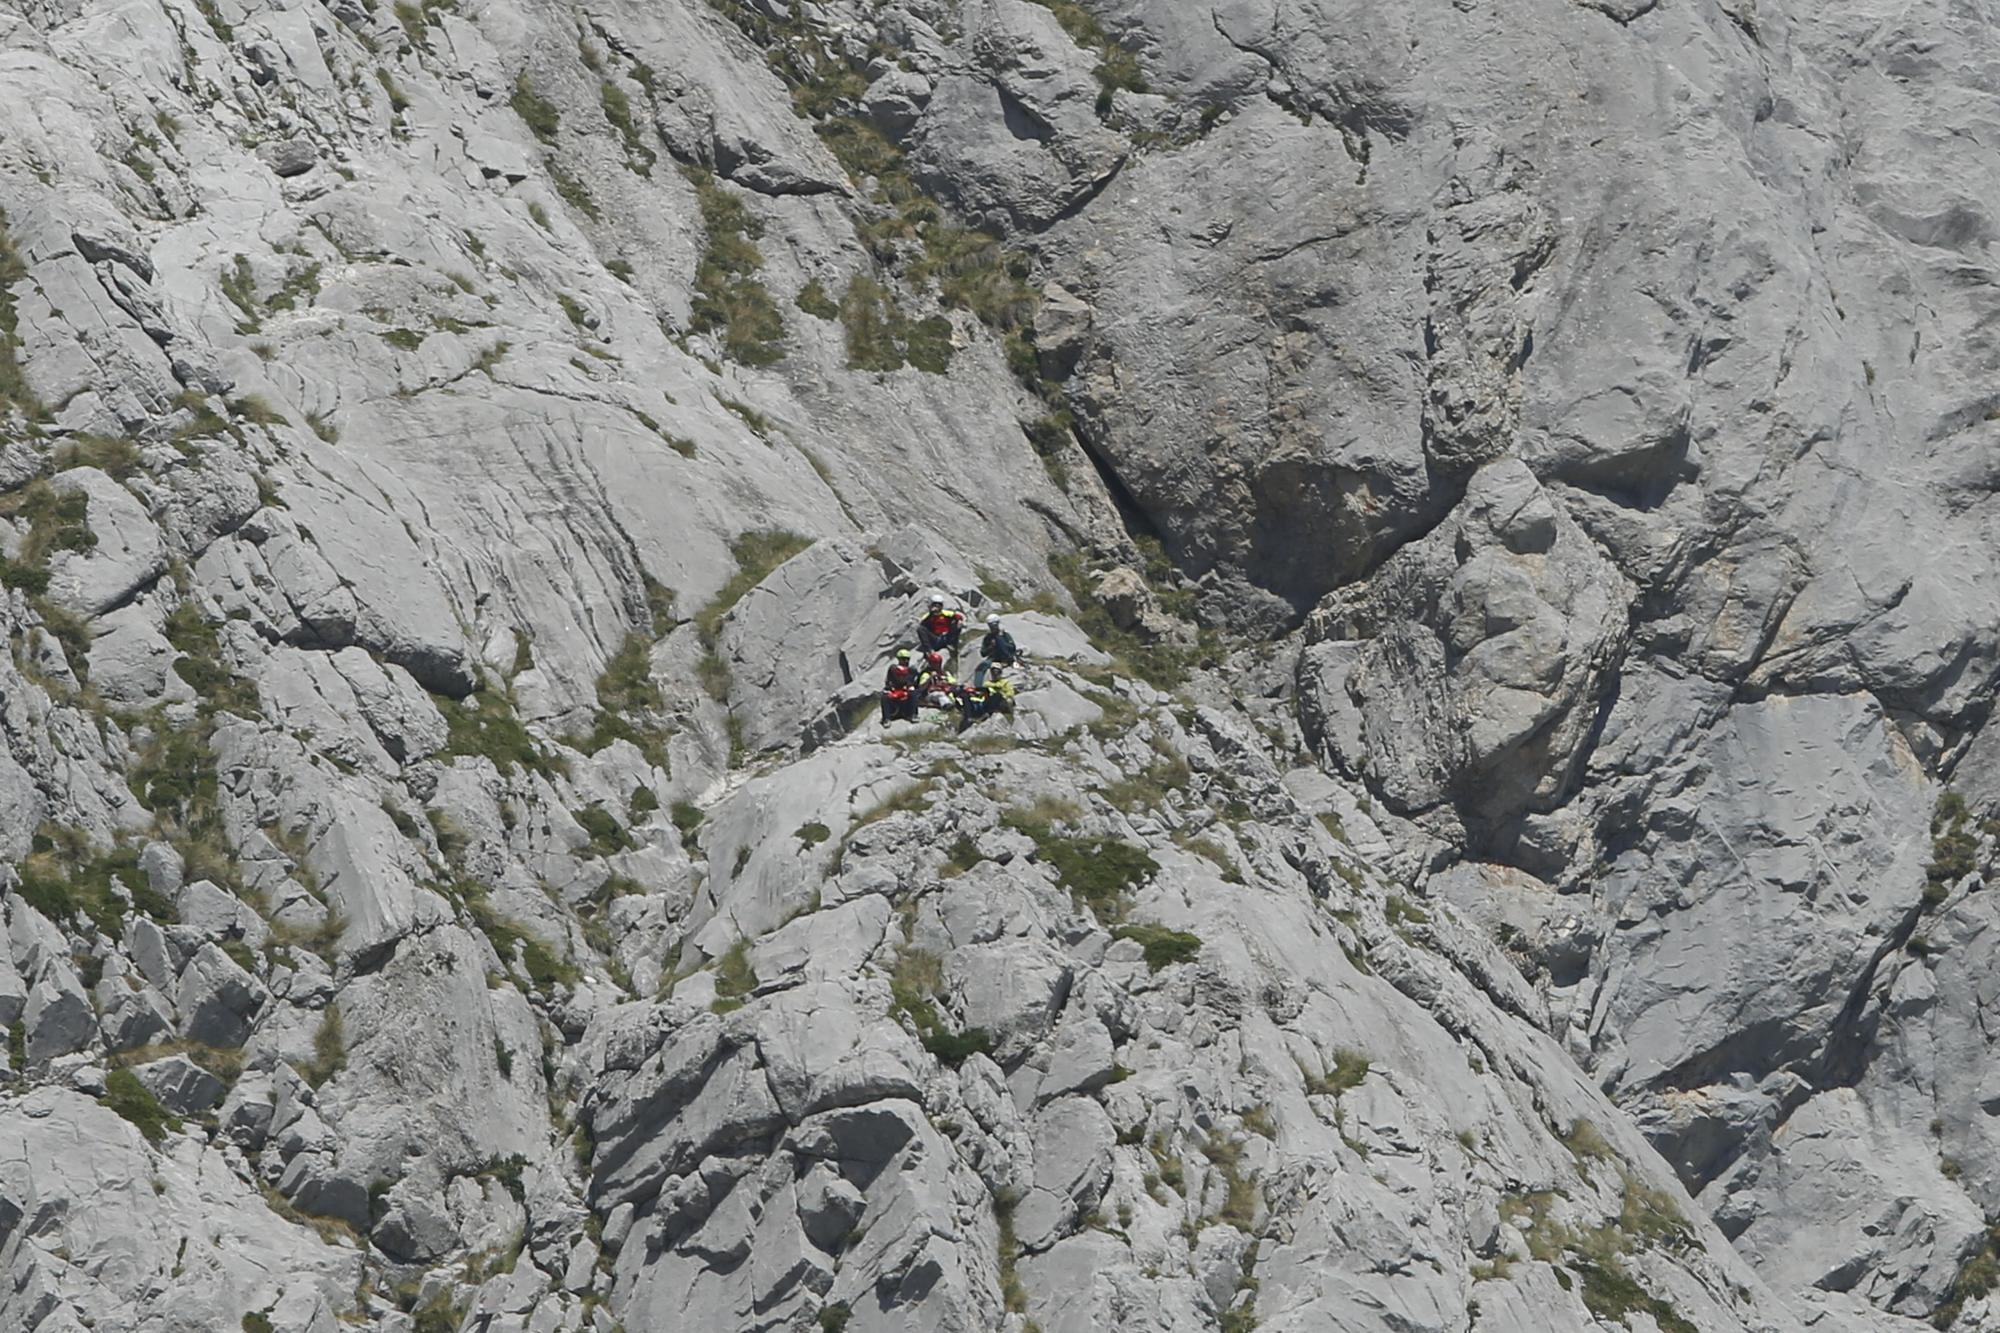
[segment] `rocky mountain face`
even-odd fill
[[[2000,656],[1991,250],[1997,31],[1978,6],[1679,1],[667,0],[19,0],[0,9],[0,913],[0,1329],[34,1331],[1184,1330],[1439,1333],[1862,1333],[2000,1327],[2000,1081],[1992,1057],[2000,734],[1986,728]],[[931,591],[1006,620],[1032,659],[1011,721],[881,726],[879,671]]]

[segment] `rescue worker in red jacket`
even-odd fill
[[[926,652],[949,652],[955,660],[958,653],[964,620],[962,612],[947,609],[942,598],[934,596],[930,601],[928,612],[918,623],[919,644]]]
[[[882,694],[882,721],[885,725],[894,720],[915,721],[918,715],[919,675],[911,660],[912,654],[908,648],[900,648],[888,669]]]

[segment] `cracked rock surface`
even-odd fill
[[[1995,29],[1976,9],[1851,3],[851,0],[48,0],[0,11],[0,1027],[0,1330],[559,1333],[660,1330],[1899,1333],[2000,1327],[2000,1077],[1992,1073],[2000,747],[1989,727],[2000,644],[1990,323]],[[1005,618],[1028,656],[1015,713],[968,728],[876,720],[882,665],[932,593]]]

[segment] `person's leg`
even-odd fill
[[[972,681],[974,689],[980,689],[984,687],[988,673],[993,664],[992,659],[982,658],[975,668]]]

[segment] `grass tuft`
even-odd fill
[[[102,1101],[105,1106],[134,1125],[149,1143],[157,1145],[170,1130],[177,1131],[181,1126],[181,1121],[166,1110],[129,1068],[117,1068],[108,1075]]]
[[[485,757],[505,774],[523,768],[551,779],[559,770],[558,764],[543,752],[517,717],[510,701],[496,692],[482,691],[462,700],[439,698],[437,702],[448,723],[449,735],[445,753],[451,756]]]
[[[1101,923],[1110,924],[1122,918],[1131,890],[1159,870],[1159,864],[1145,849],[1118,839],[1069,837],[1056,834],[1048,820],[1032,810],[1013,809],[1003,816],[1004,823],[1034,840],[1039,858],[1054,867],[1060,880],[1080,906],[1088,909]]]
[[[928,373],[943,374],[947,369],[953,352],[951,324],[944,317],[935,315],[912,321],[905,314],[893,294],[872,276],[858,275],[849,281],[836,310],[845,332],[849,369],[886,373],[908,365]]]
[[[740,1007],[755,990],[759,981],[749,955],[749,940],[739,939],[717,960],[715,993],[717,997],[712,1006],[714,1012],[725,1013]]]
[[[1939,797],[1931,823],[1933,842],[1922,901],[1927,910],[1942,904],[1948,896],[1952,886],[1976,869],[1977,839],[1967,826],[1970,814],[1967,804],[1958,792],[1947,790]]]
[[[682,173],[694,188],[705,231],[705,244],[697,263],[691,323],[696,332],[720,332],[724,355],[744,365],[762,366],[774,363],[783,356],[784,325],[781,311],[757,275],[765,261],[756,243],[763,233],[763,224],[743,200],[703,167],[682,167]]]
[[[1133,940],[1141,944],[1149,971],[1157,972],[1168,966],[1192,961],[1200,952],[1203,943],[1198,936],[1151,924],[1132,924],[1117,927],[1112,933],[1115,938]]]
[[[713,645],[719,635],[722,622],[743,596],[783,564],[812,545],[812,539],[788,530],[770,529],[745,532],[731,542],[731,553],[739,568],[708,605],[694,617],[703,644]]]
[[[1370,1071],[1371,1062],[1367,1056],[1347,1048],[1340,1048],[1335,1051],[1333,1064],[1318,1076],[1308,1075],[1306,1079],[1306,1091],[1312,1095],[1339,1095],[1361,1085]]]
[[[347,1058],[344,1022],[337,1004],[328,1002],[314,1036],[312,1057],[297,1071],[316,1090],[346,1067]]]
[[[608,122],[619,135],[624,147],[627,166],[641,176],[649,176],[658,156],[647,146],[629,97],[617,83],[606,79],[600,86],[600,104]]]
[[[0,413],[17,410],[31,419],[41,419],[47,411],[29,384],[19,361],[18,313],[14,290],[29,277],[29,270],[11,236],[5,211],[0,208]]]
[[[831,321],[840,317],[840,309],[819,279],[813,278],[804,285],[794,299],[794,304],[803,312],[818,319]]]
[[[560,113],[552,103],[538,93],[528,74],[524,70],[517,77],[509,103],[538,140],[546,144],[554,144],[560,126]]]

